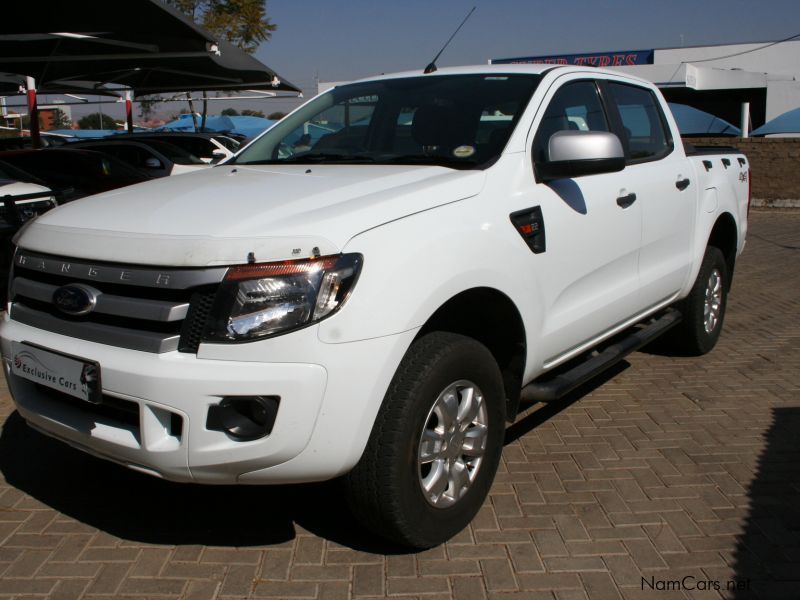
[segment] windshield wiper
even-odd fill
[[[387,158],[381,161],[385,163],[408,164],[432,164],[451,168],[468,167],[478,163],[474,161],[461,159],[453,159],[446,156],[430,156],[413,154],[401,155]]]
[[[369,154],[346,154],[342,155],[326,154],[315,154],[311,156],[315,157],[319,156],[323,156],[327,159],[329,158],[332,160],[339,160],[345,162],[375,162],[376,158]],[[337,158],[332,158],[335,156]]]
[[[242,162],[237,164],[246,165],[283,164],[293,163],[291,164],[316,164],[326,162],[346,163],[351,162],[358,163],[375,162],[375,158],[367,154],[322,153],[308,153],[303,155],[292,156],[281,159],[270,159]]]

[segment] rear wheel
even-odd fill
[[[722,252],[714,246],[708,246],[696,280],[688,297],[679,305],[684,317],[682,322],[674,331],[672,339],[679,351],[693,355],[702,355],[712,350],[718,341],[724,321],[729,283],[728,267]]]
[[[434,332],[415,341],[400,364],[384,400],[362,458],[345,480],[350,505],[356,517],[377,535],[404,545],[423,548],[441,544],[467,526],[486,498],[500,459],[504,429],[504,393],[501,374],[493,356],[482,344],[468,337],[444,332]]]

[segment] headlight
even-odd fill
[[[357,279],[362,263],[361,254],[344,254],[304,260],[242,265],[229,269],[216,297],[204,336],[205,341],[249,341],[287,332],[320,320],[332,314],[345,302]]]

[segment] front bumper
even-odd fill
[[[32,427],[90,453],[166,479],[210,483],[260,483],[319,480],[333,477],[353,467],[361,453],[394,368],[387,368],[406,348],[407,334],[334,346],[319,341],[314,327],[272,340],[229,347],[211,346],[211,359],[177,352],[154,354],[119,348],[53,334],[10,320],[6,316],[0,328],[3,361],[8,385],[20,413]],[[100,363],[105,401],[98,406],[54,392],[10,373],[11,342],[26,342]],[[280,396],[280,406],[270,435],[254,441],[238,441],[225,433],[207,429],[208,408],[228,396],[256,396]],[[292,360],[302,354],[311,362]]]

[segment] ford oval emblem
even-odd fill
[[[70,315],[77,316],[88,314],[95,308],[100,291],[87,285],[79,284],[68,284],[55,290],[52,297],[53,304],[62,312]]]

